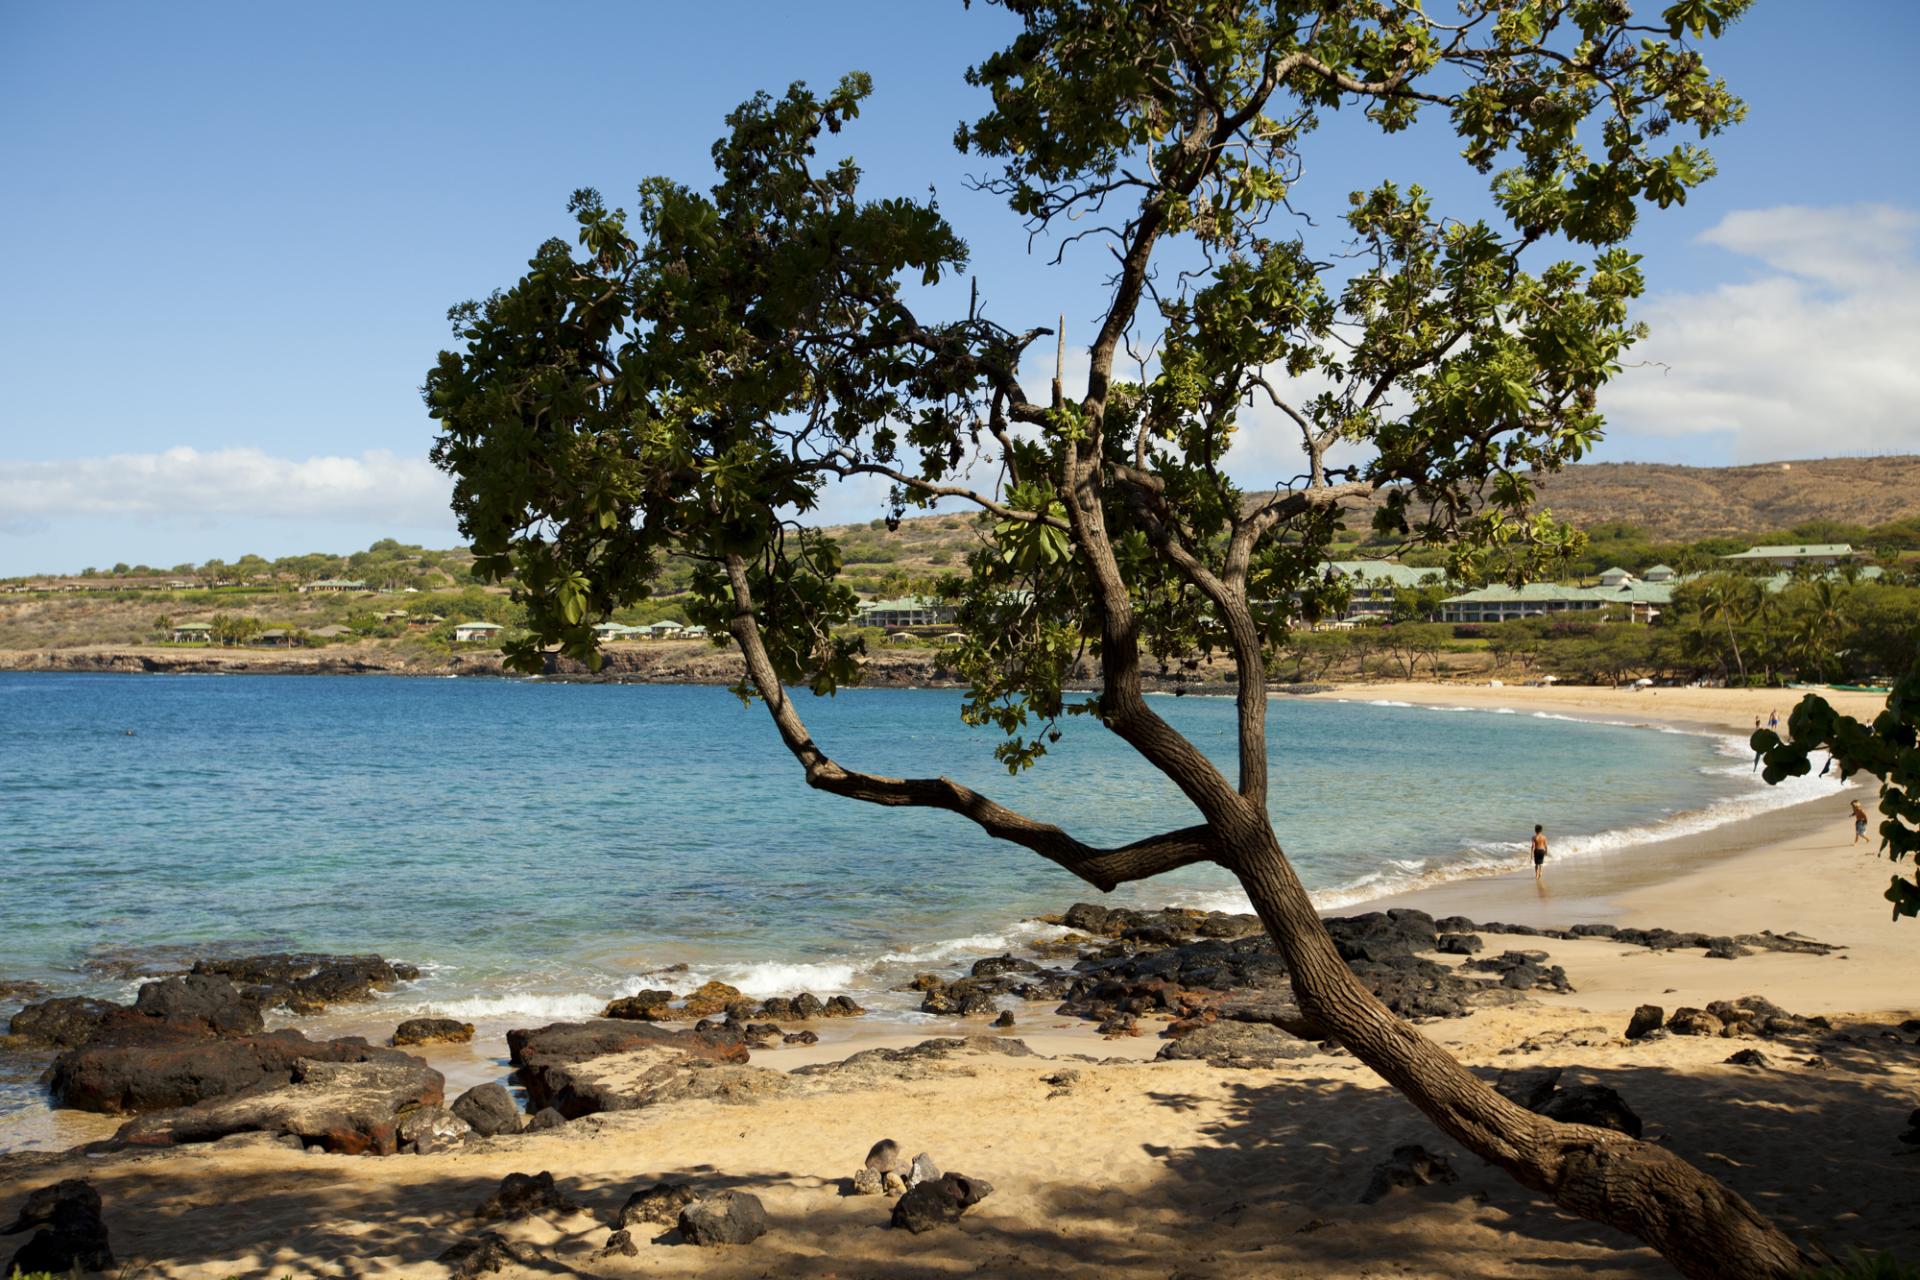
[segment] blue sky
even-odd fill
[[[723,114],[752,91],[867,69],[878,91],[850,140],[875,192],[937,193],[966,239],[990,309],[1011,325],[1090,315],[1101,300],[1097,254],[1049,270],[996,200],[965,188],[951,129],[981,106],[961,72],[1011,29],[1000,11],[934,0],[820,4],[34,4],[0,1],[0,419],[0,574],[358,547],[381,535],[450,543],[444,481],[420,462],[433,436],[415,388],[446,336],[446,306],[512,280],[540,239],[567,230],[566,195],[589,184],[621,203],[649,173],[701,182]],[[1657,328],[1643,354],[1661,365],[1631,373],[1607,404],[1615,425],[1601,458],[1708,463],[1919,449],[1920,181],[1902,88],[1920,29],[1920,7],[1900,0],[1764,1],[1709,56],[1752,106],[1748,123],[1715,146],[1722,174],[1686,208],[1650,218],[1638,241],[1656,288],[1642,312]],[[1417,138],[1311,170],[1308,199],[1320,202],[1380,176],[1426,176],[1445,193],[1472,180],[1446,150]],[[834,514],[872,515],[867,498],[849,494]]]

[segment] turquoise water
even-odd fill
[[[196,677],[0,674],[0,977],[38,979],[63,991],[123,992],[124,985],[83,968],[99,950],[215,940],[237,947],[372,950],[428,968],[423,980],[393,997],[394,1009],[524,1018],[590,1013],[652,968],[680,962],[761,995],[797,989],[880,994],[900,973],[996,952],[1036,932],[1019,919],[1097,895],[1025,850],[991,841],[952,815],[874,808],[808,791],[765,716],[719,688],[368,677]],[[1793,797],[1764,791],[1723,741],[1701,736],[1525,715],[1283,700],[1272,706],[1274,822],[1307,883],[1327,906],[1496,864],[1511,869],[1534,820],[1548,823],[1559,857],[1590,856]],[[1096,725],[1077,721],[1037,772],[1012,780],[991,760],[992,735],[960,727],[954,691],[869,690],[802,702],[817,738],[848,765],[901,774],[945,772],[1093,842],[1116,843],[1193,821],[1178,793]],[[1225,873],[1197,868],[1120,891],[1115,901],[1241,906]],[[1226,699],[1160,698],[1155,706],[1218,759],[1231,759],[1233,707]]]

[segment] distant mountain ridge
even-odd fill
[[[1582,529],[1613,521],[1638,526],[1656,541],[1679,541],[1771,533],[1816,520],[1872,526],[1920,515],[1920,453],[1875,457],[1810,459],[1726,467],[1694,467],[1655,463],[1583,463],[1540,478],[1541,503],[1560,519]]]
[[[1686,542],[1715,537],[1765,537],[1814,520],[1869,526],[1920,516],[1920,453],[1874,457],[1809,459],[1723,467],[1697,467],[1658,463],[1584,463],[1538,478],[1540,506],[1582,530],[1617,522],[1637,527],[1655,542]],[[938,547],[959,556],[971,545],[969,516],[960,513],[903,519],[900,533],[892,536],[902,567],[923,567],[925,552]],[[832,526],[828,531],[850,545],[849,561],[857,561],[861,545],[887,539],[863,524]],[[1347,516],[1348,528],[1364,531],[1368,515],[1363,507]]]

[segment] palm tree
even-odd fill
[[[1826,676],[1834,656],[1832,647],[1848,626],[1850,594],[1843,586],[1827,577],[1811,582],[1800,598],[1801,611],[1794,633],[1794,644],[1799,657],[1819,676]]]
[[[1736,662],[1742,684],[1746,683],[1747,673],[1735,629],[1737,625],[1744,625],[1752,611],[1758,594],[1753,583],[1746,579],[1724,573],[1711,576],[1704,581],[1700,609],[1700,618],[1703,623],[1723,625]]]

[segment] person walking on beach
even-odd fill
[[[1547,842],[1542,825],[1536,824],[1531,843],[1531,850],[1535,879],[1539,880],[1542,876],[1543,864],[1547,856]]]
[[[1770,712],[1767,722],[1767,729],[1777,732],[1779,724],[1779,718],[1777,709]]]
[[[1851,814],[1854,824],[1854,845],[1867,840],[1867,830],[1870,818],[1858,799],[1851,802]]]

